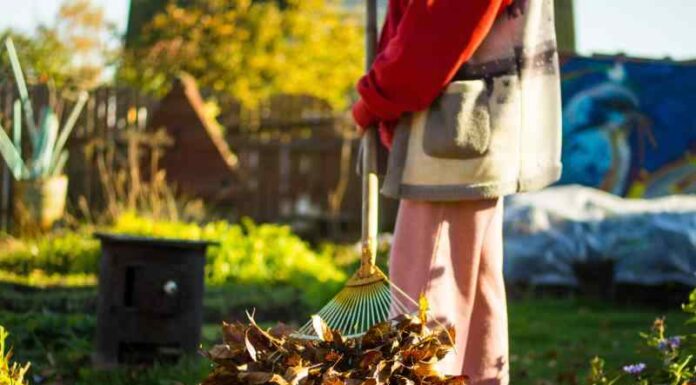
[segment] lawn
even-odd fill
[[[196,384],[211,368],[202,358],[191,357],[176,365],[123,369],[111,372],[101,372],[92,368],[91,359],[96,323],[96,286],[100,254],[99,245],[92,237],[90,228],[73,232],[60,232],[35,239],[19,240],[0,237],[0,324],[8,328],[17,361],[32,361],[31,378],[33,384],[128,384],[139,385]],[[265,325],[280,321],[292,324],[302,322],[332,296],[359,262],[359,253],[353,245],[320,244],[311,246],[292,233],[288,227],[267,224],[214,222],[202,226],[177,222],[159,222],[126,214],[109,230],[127,234],[194,239],[218,240],[219,246],[208,249],[205,279],[203,348],[219,342],[218,325],[222,320],[243,319],[245,310],[255,309],[256,320]],[[516,385],[575,384],[586,383],[591,358],[597,355],[606,358],[606,369],[612,371],[639,360],[650,366],[657,364],[638,350],[644,345],[638,333],[648,330],[657,316],[667,316],[667,336],[686,333],[685,321],[688,316],[676,306],[665,306],[669,311],[643,305],[620,304],[607,298],[554,294],[509,288],[509,315],[511,382]],[[657,297],[663,291],[651,289],[648,295],[632,296],[637,298]],[[379,261],[384,262],[389,247],[381,247]],[[667,304],[669,298],[662,296],[660,303]],[[622,294],[615,298],[626,299],[631,296]]]
[[[666,312],[648,308],[622,307],[597,300],[566,298],[526,298],[509,302],[511,383],[524,385],[585,383],[590,358],[598,354],[606,358],[608,368],[617,368],[638,359],[640,343],[638,333],[648,329],[656,316],[666,315],[669,335],[685,332],[684,322],[686,314],[677,309]],[[32,375],[38,380],[48,378],[44,383],[157,385],[174,384],[194,384],[205,375],[208,365],[204,360],[188,359],[176,365],[103,372],[92,370],[89,363],[91,344],[88,336],[93,335],[95,320],[92,314],[65,314],[45,313],[24,314],[1,312],[0,324],[4,325],[13,333],[9,339],[16,347],[17,359],[33,361]],[[204,326],[204,347],[215,343],[219,337],[217,324],[209,323]]]
[[[603,356],[607,361],[607,369],[615,369],[635,361],[642,357],[639,350],[643,345],[638,332],[647,332],[656,316],[666,316],[668,335],[686,333],[684,323],[688,315],[678,309],[667,311],[635,306],[627,307],[597,300],[577,299],[556,299],[548,298],[515,300],[509,304],[510,357],[511,365],[511,384],[567,384],[584,383],[589,367],[588,361],[595,355]],[[691,333],[695,332],[692,324]]]

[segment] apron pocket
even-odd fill
[[[453,81],[446,89],[432,104],[428,109],[423,136],[423,151],[430,157],[456,159],[467,159],[481,157],[488,151],[491,135],[490,111],[488,101],[488,93],[486,80],[479,80]]]

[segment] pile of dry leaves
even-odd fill
[[[290,337],[292,330],[283,324],[266,331],[260,328],[250,316],[250,324],[223,324],[224,343],[203,354],[215,363],[213,371],[202,385],[270,384],[283,385],[431,385],[463,385],[467,383],[467,376],[443,376],[435,369],[435,363],[442,359],[453,347],[454,330],[440,327],[431,330],[424,325],[422,317],[403,315],[393,320],[375,325],[361,338],[345,339],[336,331],[330,330],[319,317],[312,318],[314,327],[320,340],[304,340]]]

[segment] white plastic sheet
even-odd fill
[[[608,259],[615,261],[614,282],[653,285],[667,283],[679,283],[696,287],[696,196],[685,195],[646,200],[623,198],[594,189],[580,186],[557,186],[538,192],[511,196],[506,200],[505,223],[505,259],[504,268],[506,280],[510,282],[575,286],[577,282],[571,264]]]

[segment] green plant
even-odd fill
[[[685,313],[692,315],[690,319],[685,322],[688,324],[692,324],[696,323],[696,290],[691,292],[690,296],[689,301],[688,303],[682,305],[682,309]]]
[[[22,53],[25,72],[28,82],[33,83],[41,83],[50,82],[51,87],[62,89],[69,86],[72,77],[71,64],[71,51],[63,42],[56,29],[41,25],[30,33],[9,29],[0,32],[0,40],[4,41],[10,36],[17,50]],[[0,55],[0,81],[6,81],[11,75],[11,63],[7,56]]]
[[[6,331],[3,326],[0,326],[0,385],[22,385],[26,383],[25,376],[30,366],[30,364],[21,365],[15,362],[11,362],[12,354],[12,350],[6,348],[6,341],[9,334]]]
[[[209,320],[243,314],[243,310],[257,309],[260,320],[282,319],[289,321],[300,321],[315,311],[339,289],[359,259],[353,246],[325,244],[315,249],[294,234],[289,227],[272,224],[257,224],[245,218],[239,225],[221,221],[200,225],[195,223],[157,220],[128,213],[120,216],[113,225],[102,230],[118,233],[151,237],[214,241],[218,244],[208,248],[205,272],[205,282],[211,295],[205,297],[211,307]],[[0,238],[0,282],[34,288],[77,287],[92,287],[96,285],[101,252],[99,242],[91,236],[91,229],[85,228],[78,231],[47,234],[31,239]],[[5,292],[0,299],[11,300]]]
[[[300,298],[305,309],[316,309],[337,290],[347,277],[345,271],[358,260],[350,247],[324,245],[316,251],[291,231],[290,227],[272,224],[256,224],[246,218],[241,224],[218,221],[202,225],[177,221],[162,221],[127,213],[120,216],[113,225],[105,230],[117,233],[152,237],[215,241],[217,245],[208,248],[205,281],[210,286],[265,287],[269,289],[288,287]],[[17,240],[10,238],[0,241],[0,281],[41,287],[60,286],[86,286],[95,284],[101,254],[99,242],[91,236],[89,229],[79,231],[48,234],[32,239]],[[338,264],[334,257],[340,253],[345,265]]]
[[[8,54],[20,98],[14,102],[12,139],[6,134],[5,129],[0,126],[0,151],[13,175],[17,180],[30,179],[41,179],[62,174],[69,154],[64,147],[78,119],[87,99],[87,92],[80,92],[77,100],[62,129],[60,125],[60,120],[53,107],[49,105],[43,106],[38,125],[35,120],[32,104],[20,62],[12,39],[8,37],[5,41],[6,50]],[[24,161],[22,154],[22,112],[23,112],[31,143],[31,157]]]
[[[66,287],[92,287],[97,285],[97,278],[95,274],[49,274],[42,270],[34,269],[28,274],[19,274],[7,271],[0,270],[0,282],[10,284],[39,288]]]
[[[96,320],[93,314],[58,314],[46,312],[42,314],[26,314],[0,313],[0,322],[13,331],[12,339],[15,346],[21,346],[22,350],[18,354],[18,359],[34,362],[35,368],[35,377],[39,383],[46,379],[60,380],[64,376],[72,377],[82,367],[89,365],[93,344],[92,336],[94,335]]]
[[[256,224],[248,219],[244,219],[241,224],[233,224],[223,221],[213,222],[203,225],[182,222],[160,221],[139,217],[134,214],[128,214],[120,217],[113,227],[113,231],[126,234],[214,241],[219,244],[208,248],[206,271],[206,284],[214,286],[232,284],[277,286],[288,285],[299,290],[306,305],[315,308],[330,298],[347,278],[345,272],[336,266],[329,252],[317,252],[292,232],[289,226],[270,224]]]
[[[48,279],[56,275],[73,276],[77,281],[79,276],[86,277],[97,273],[100,254],[100,248],[99,241],[92,238],[88,232],[65,232],[50,234],[33,239],[27,239],[20,241],[15,241],[13,246],[9,247],[0,253],[0,269],[8,273],[12,273],[39,281],[43,278]]]
[[[592,385],[634,384],[645,385],[661,384],[678,385],[688,385],[696,382],[696,332],[679,335],[667,336],[666,331],[666,325],[664,316],[655,320],[648,332],[641,332],[640,335],[644,342],[645,352],[649,354],[644,361],[622,366],[620,373],[609,372],[604,369],[605,361],[599,357],[594,357],[591,362],[591,371],[587,381]],[[685,324],[692,324],[696,322],[696,289],[690,293],[689,303],[682,305],[682,309],[692,316]]]

